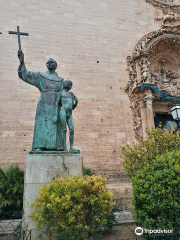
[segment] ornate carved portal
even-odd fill
[[[138,42],[133,51],[131,56],[127,58],[127,61],[129,73],[129,81],[126,90],[130,98],[133,115],[134,128],[136,139],[146,138],[145,130],[148,128],[154,128],[154,116],[157,114],[169,114],[169,110],[172,103],[166,102],[161,102],[156,95],[156,92],[149,87],[141,88],[142,84],[144,83],[163,91],[174,96],[180,96],[180,28],[176,28],[172,27],[170,28],[166,27],[150,33],[146,35]]]

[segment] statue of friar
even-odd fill
[[[63,90],[63,78],[59,77],[57,73],[55,72],[57,67],[57,62],[51,58],[47,62],[46,64],[48,71],[43,73],[41,72],[32,72],[27,70],[25,65],[23,52],[20,49],[18,52],[18,57],[20,61],[20,65],[18,71],[19,77],[24,81],[38,88],[41,93],[38,103],[36,113],[33,142],[32,151],[49,151],[64,150],[62,149],[58,149],[59,143],[59,139],[60,133],[57,133],[60,131],[59,122],[56,118],[56,105],[58,93]]]

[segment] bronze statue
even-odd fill
[[[38,88],[41,93],[38,103],[36,113],[33,142],[32,151],[47,151],[65,150],[61,145],[60,147],[60,142],[61,142],[59,138],[61,130],[60,129],[60,121],[54,119],[57,111],[56,108],[58,93],[63,91],[63,78],[59,77],[55,71],[57,67],[56,61],[51,58],[47,61],[46,65],[49,71],[43,73],[41,72],[32,72],[27,70],[25,65],[23,52],[20,49],[18,52],[18,57],[20,61],[20,65],[18,71],[19,77],[24,81]]]
[[[56,115],[54,119],[55,124],[58,120],[58,113],[59,111],[59,115],[61,124],[61,133],[62,133],[61,137],[63,149],[67,151],[66,139],[67,125],[69,129],[69,135],[70,149],[69,151],[73,153],[77,153],[81,152],[79,150],[74,148],[73,146],[74,140],[74,122],[72,114],[72,112],[76,107],[78,103],[78,100],[76,96],[71,92],[69,92],[72,87],[72,83],[73,84],[71,80],[67,80],[63,82],[63,91],[61,92],[59,92],[56,104]]]

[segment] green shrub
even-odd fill
[[[114,213],[113,209],[112,212],[108,215],[106,227],[105,226],[106,230],[111,230],[113,226],[113,225],[117,223],[116,218],[114,214]],[[94,175],[93,174],[92,170],[88,168],[83,168],[83,175],[86,176],[84,175],[90,176]]]
[[[39,189],[39,197],[37,198],[32,206],[33,211],[30,216],[32,220],[36,221],[36,227],[45,227],[49,233],[61,239],[60,236],[62,236],[62,230],[67,230],[69,235],[66,237],[71,239],[70,236],[76,237],[80,234],[82,235],[80,239],[84,239],[92,234],[102,230],[107,223],[109,214],[111,214],[113,205],[112,193],[107,189],[105,180],[100,176],[81,176],[79,175],[75,177],[68,177],[64,179],[60,178],[53,180],[48,186],[44,186]],[[64,236],[62,237],[65,239],[67,238]]]
[[[135,175],[137,171],[142,169],[145,165],[152,163],[156,156],[171,151],[176,150],[179,148],[180,142],[180,133],[178,130],[175,134],[172,129],[169,133],[166,129],[162,129],[158,128],[157,129],[149,130],[147,132],[147,139],[145,140],[141,140],[138,145],[136,145],[132,147],[128,144],[124,147],[122,149],[122,156],[124,159],[124,163],[123,165],[125,170],[128,174],[131,179],[134,175]]]
[[[19,165],[12,164],[10,167],[6,168],[0,168],[0,209],[8,218],[8,214],[5,214],[11,211],[22,211],[23,203],[23,199],[24,179],[24,172],[17,166]]]
[[[162,155],[157,156],[153,163],[147,164],[142,170],[138,171],[136,175],[133,179],[133,201],[135,208],[135,215],[138,222],[141,227],[148,229],[160,229],[173,230],[177,233],[180,233],[180,151],[171,151],[173,152],[168,152]]]
[[[83,168],[83,175],[86,176],[84,175],[90,176],[94,175],[93,174],[92,170],[88,168]]]

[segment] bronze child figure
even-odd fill
[[[61,134],[62,144],[65,151],[67,151],[66,139],[67,125],[69,129],[69,135],[70,149],[69,151],[73,153],[80,153],[80,151],[79,150],[74,148],[73,146],[74,140],[74,120],[72,114],[72,112],[76,107],[78,103],[78,99],[77,98],[70,90],[71,89],[73,84],[71,80],[67,80],[63,82],[63,91],[60,91],[58,95],[56,104],[57,108],[57,115],[54,120],[56,122],[58,118],[58,113],[59,111],[59,115],[61,124]]]

